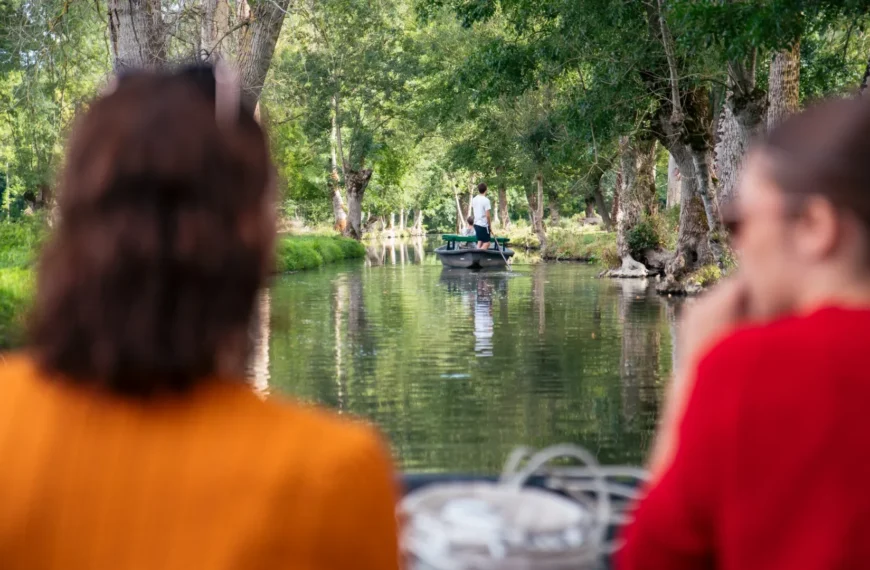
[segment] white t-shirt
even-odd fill
[[[488,227],[488,225],[486,213],[491,210],[491,204],[489,199],[485,195],[479,194],[472,199],[472,208],[474,216],[474,225],[484,227]]]

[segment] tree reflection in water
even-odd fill
[[[648,449],[663,387],[671,366],[673,309],[640,283],[596,279],[597,269],[577,264],[516,265],[511,271],[478,272],[442,269],[429,244],[397,241],[371,244],[365,262],[339,264],[279,278],[272,289],[270,357],[271,388],[371,419],[387,433],[405,469],[496,472],[514,445],[544,446],[567,440],[594,450],[603,461],[641,463]]]

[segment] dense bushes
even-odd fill
[[[650,218],[644,218],[633,227],[626,232],[626,241],[632,257],[640,258],[645,250],[656,249],[661,245],[661,240],[655,226],[654,221]]]
[[[346,259],[360,258],[365,255],[365,247],[360,243],[349,238],[321,236],[288,236],[280,239],[277,246],[276,259],[276,270],[280,273],[315,268],[324,264]]]

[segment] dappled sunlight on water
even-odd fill
[[[252,367],[261,390],[287,394],[371,419],[386,433],[402,466],[408,471],[497,471],[514,445],[523,444],[538,447],[568,440],[584,445],[608,463],[641,463],[650,443],[664,383],[671,370],[674,309],[642,281],[598,280],[596,268],[573,263],[524,265],[518,262],[509,270],[478,272],[442,268],[424,240],[370,244],[367,259],[279,277],[261,302],[259,313],[269,324],[259,327],[259,341]]]

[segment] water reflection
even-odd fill
[[[269,392],[269,350],[271,306],[270,293],[267,289],[259,292],[256,304],[256,309],[249,336],[252,348],[247,373],[256,392],[266,397]]]
[[[366,267],[389,265],[423,264],[426,258],[425,251],[427,242],[424,237],[420,236],[409,239],[401,239],[391,238],[367,243],[367,252],[365,258]]]
[[[507,300],[507,285],[510,272],[503,270],[494,270],[474,271],[452,268],[443,268],[441,272],[440,281],[450,292],[458,295],[464,299],[473,320],[474,352],[477,357],[493,357],[493,340],[494,330],[493,297],[503,300]]]
[[[443,269],[422,240],[405,242],[397,241],[371,244],[365,262],[338,265],[278,278],[271,290],[271,326],[266,359],[273,389],[373,419],[389,437],[404,468],[411,470],[496,471],[515,444],[542,446],[571,440],[593,449],[603,461],[640,463],[649,447],[664,383],[671,370],[673,309],[641,282],[599,280],[595,269],[576,264],[515,265],[511,271],[477,272]]]

